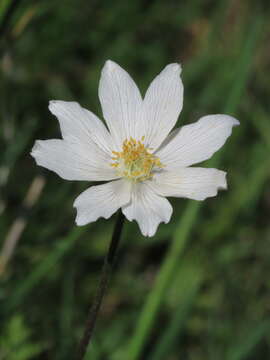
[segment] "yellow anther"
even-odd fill
[[[122,151],[112,151],[113,156],[112,159],[114,162],[110,165],[115,168],[116,168],[119,175],[131,180],[136,181],[143,181],[152,178],[153,174],[153,170],[164,167],[159,158],[157,157],[149,151],[150,149],[146,147],[143,143],[145,136],[140,139],[142,140],[137,140],[131,137],[129,139],[125,139],[122,145]]]

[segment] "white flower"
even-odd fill
[[[75,199],[74,205],[77,209],[76,223],[81,226],[94,221],[101,217],[108,218],[120,208],[128,220],[136,220],[144,236],[153,236],[160,222],[168,223],[172,214],[172,207],[166,197],[179,197],[200,200],[215,196],[219,189],[226,189],[226,173],[217,169],[194,167],[188,167],[210,158],[225,142],[231,133],[232,127],[239,124],[238,120],[226,115],[210,115],[202,117],[198,122],[178,128],[171,132],[181,111],[183,102],[183,86],[180,76],[181,68],[179,64],[170,64],[152,81],[143,100],[136,85],[127,72],[114,62],[107,61],[102,71],[99,87],[99,96],[103,113],[108,129],[98,117],[75,102],[50,101],[49,109],[59,120],[63,139],[37,140],[31,153],[38,164],[55,172],[66,180],[110,181],[104,184],[90,187]]]

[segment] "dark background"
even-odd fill
[[[35,139],[60,138],[58,122],[49,112],[47,106],[50,99],[74,100],[102,116],[97,93],[100,72],[106,59],[112,59],[129,71],[143,91],[162,68],[170,62],[180,62],[183,67],[182,75],[185,88],[184,107],[177,125],[190,123],[207,114],[224,113],[234,116],[242,122],[225,145],[206,166],[215,166],[228,172],[228,190],[202,203],[180,199],[173,199],[174,212],[171,223],[161,225],[154,238],[143,238],[136,223],[126,223],[116,268],[99,320],[93,344],[85,360],[265,360],[270,358],[270,280],[270,231],[269,220],[270,206],[269,167],[270,133],[270,13],[267,1],[192,0],[188,1],[87,1],[81,0],[47,1],[18,1],[2,0],[0,4],[0,155],[0,356],[0,360],[57,359],[72,359],[77,342],[82,333],[88,307],[92,300],[115,221],[115,216],[80,228],[74,224],[75,210],[71,207],[75,198],[89,183],[64,181],[54,174],[38,168],[29,154]]]

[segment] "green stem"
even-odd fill
[[[104,261],[102,272],[99,285],[92,305],[89,311],[83,336],[80,342],[76,360],[82,360],[87,352],[87,349],[92,337],[103,298],[106,292],[114,263],[123,227],[124,217],[121,211],[119,211],[117,222],[116,222],[109,249],[106,257]]]

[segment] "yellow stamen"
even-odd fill
[[[156,168],[162,168],[165,166],[159,161],[161,160],[149,151],[150,149],[146,147],[143,143],[145,136],[140,139],[142,140],[137,140],[131,137],[129,139],[125,139],[122,145],[122,151],[112,151],[112,159],[114,162],[110,165],[115,168],[117,168],[118,175],[125,177],[130,180],[135,181],[143,181],[152,178],[153,174],[153,170]]]

